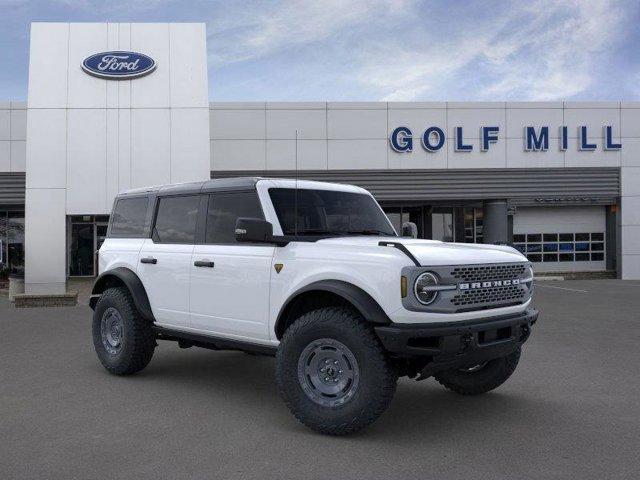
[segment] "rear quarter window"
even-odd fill
[[[149,206],[149,197],[136,197],[134,198],[122,198],[117,201],[111,218],[111,224],[109,237],[133,238],[143,238],[147,236],[145,225]]]
[[[152,237],[155,243],[183,244],[191,244],[195,243],[195,237],[200,199],[200,195],[184,195],[186,196],[164,197],[160,198]]]

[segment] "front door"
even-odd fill
[[[158,201],[157,212],[151,239],[145,240],[139,254],[137,272],[147,292],[152,310],[157,323],[164,326],[182,328],[189,328],[189,280],[191,260],[195,241],[198,210],[200,199],[199,195],[162,196]]]
[[[190,293],[191,325],[202,332],[248,340],[268,340],[269,302],[269,286],[274,247],[270,245],[258,245],[235,243],[235,225],[237,218],[264,218],[256,191],[216,193],[209,196],[205,238],[205,244],[196,245],[193,252],[191,266],[191,289]]]

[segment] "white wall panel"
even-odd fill
[[[157,185],[170,183],[170,151],[170,109],[132,109],[131,114],[131,187],[134,188],[152,185]]]
[[[265,152],[266,148],[265,140],[211,140],[211,148],[212,170],[261,170],[266,168],[266,156]]]
[[[11,142],[7,140],[0,140],[0,172],[11,172]]]
[[[623,143],[621,153],[621,166],[636,166],[640,167],[640,137],[638,138],[623,138],[622,141]]]
[[[269,110],[325,110],[327,109],[327,102],[266,102],[265,108]]]
[[[266,132],[265,127],[265,110],[210,110],[210,139],[265,139]]]
[[[328,110],[328,139],[338,139],[386,139],[387,135],[387,110],[375,110]]]
[[[621,228],[621,240],[623,247],[623,254],[628,255],[640,255],[640,225],[623,225]]]
[[[69,23],[32,23],[30,37],[29,74],[28,99],[29,108],[65,108],[67,104],[67,77],[69,40],[68,36],[69,30]]]
[[[434,126],[441,128],[446,134],[447,130],[447,112],[443,109],[388,109],[388,126],[387,137],[389,137],[395,128],[402,126],[410,128],[412,132],[413,136],[414,149],[421,148],[420,144],[422,135],[427,128]]]
[[[26,172],[26,141],[11,141],[11,172]]]
[[[621,278],[628,280],[635,280],[640,279],[640,255],[627,255],[623,254],[621,257],[622,261],[621,270]]]
[[[388,110],[392,110],[423,109],[447,109],[447,102],[387,102],[387,106]]]
[[[120,80],[122,81],[115,82],[118,88],[118,104],[120,108],[131,108],[131,80]],[[118,49],[121,50],[127,51],[131,50],[131,23],[118,23]]]
[[[616,167],[620,165],[620,151],[606,151],[602,149],[603,138],[588,138],[589,143],[597,143],[598,147],[595,151],[582,151],[578,150],[577,145],[572,145],[576,139],[569,139],[569,147],[565,153],[565,167],[605,167],[607,166]],[[618,143],[620,139],[613,139]]]
[[[447,146],[446,141],[441,149],[435,152],[428,152],[420,145],[420,138],[414,138],[413,152],[397,152],[391,149],[388,150],[388,168],[393,169],[443,169],[447,168]]]
[[[208,87],[206,38],[205,25],[201,23],[195,24],[181,24],[169,24],[170,44],[170,102],[172,107],[184,108],[193,107],[201,107],[208,108]]]
[[[382,169],[387,168],[387,139],[379,139],[377,140],[329,140],[328,145],[328,168],[340,170],[347,169]]]
[[[621,209],[621,225],[625,226],[630,225],[640,225],[640,196],[628,196],[623,198]]]
[[[68,108],[106,108],[106,85],[108,81],[91,76],[84,72],[81,67],[83,60],[93,54],[108,51],[107,34],[107,25],[96,23],[71,23],[69,29],[69,51],[68,80]]]
[[[476,109],[468,108],[449,108],[447,113],[449,130],[448,137],[454,139],[455,127],[462,127],[464,138],[473,139],[478,139],[480,135],[480,127],[496,126],[500,128],[498,135],[501,144],[505,136],[506,117],[504,108],[480,108]]]
[[[640,138],[640,108],[622,108],[621,111],[621,131],[616,132],[624,137],[629,137]]]
[[[49,293],[64,293],[66,278],[66,234],[65,189],[30,189],[26,190],[25,245],[25,291],[30,294]]]
[[[624,196],[640,196],[640,167],[626,167],[621,169],[621,194],[624,198]]]
[[[105,185],[106,192],[105,205],[106,210],[109,211],[112,206],[114,197],[119,191],[119,134],[119,114],[117,109],[106,109],[106,130],[105,134],[106,142],[106,150],[105,154],[106,158],[105,167],[106,180]]]
[[[210,147],[208,134],[209,130],[209,108],[195,108],[185,109],[171,108],[171,182],[183,182],[208,180],[210,176]]]
[[[537,108],[506,108],[506,133],[507,138],[523,138],[525,126],[531,126],[536,127],[536,132],[539,132],[539,127],[544,126],[549,126],[549,138],[558,138],[560,134],[560,128],[563,124],[563,112],[562,108],[547,109]]]
[[[106,109],[69,109],[68,114],[67,174],[67,214],[79,214],[106,213],[106,132]]]
[[[121,192],[131,188],[131,114],[132,110],[126,109],[120,109],[118,112],[118,191]]]
[[[295,140],[266,140],[266,168],[269,170],[296,170],[296,144]],[[327,144],[326,140],[299,140],[297,147],[298,152],[297,165],[298,170],[327,170]]]
[[[480,151],[480,138],[464,138],[465,144],[469,144],[473,146],[473,150],[469,152],[456,152],[454,148],[455,144],[455,140],[448,142],[448,168],[506,168],[506,162],[505,139],[500,133],[498,142],[490,145],[488,151]]]
[[[27,113],[26,109],[11,109],[11,140],[15,140],[22,141],[26,140],[26,121]]]
[[[602,146],[603,136],[603,126],[612,126],[614,136],[620,136],[621,132],[620,123],[620,108],[565,108],[564,117],[565,124],[568,128],[568,134],[569,138],[577,138],[579,126],[586,126],[589,137],[599,138],[598,144]]]
[[[289,110],[281,109],[273,110],[267,109],[266,112],[267,139],[295,139],[295,133],[297,128],[299,140],[308,139],[324,140],[327,136],[327,114],[326,110],[315,109],[305,110]]]
[[[28,114],[27,121],[28,125],[27,158],[27,167],[26,184],[27,188],[66,188],[66,138],[67,134],[66,115],[66,109],[31,109]]]
[[[169,24],[163,23],[132,23],[131,28],[131,49],[136,52],[143,53],[154,59],[157,65],[156,70],[148,75],[131,81],[131,107],[136,108],[168,108],[170,104],[170,67]],[[190,88],[192,85],[184,85],[183,88]]]
[[[118,85],[119,81],[106,81],[106,104],[107,108],[118,108],[119,104],[119,87]],[[127,50],[125,49],[121,49],[119,45],[119,23],[107,23],[107,51],[122,50]]]
[[[507,146],[506,159],[508,168],[559,168],[564,167],[564,152],[559,150],[559,140],[556,138],[550,138],[549,143],[549,150],[540,152],[534,151],[524,151],[524,138],[508,138],[506,141]]]
[[[11,136],[11,111],[8,109],[0,109],[0,141],[6,140],[10,140]]]

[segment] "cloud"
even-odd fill
[[[593,84],[595,72],[608,47],[615,43],[623,32],[624,10],[615,2],[604,0],[585,0],[566,2],[537,1],[524,4],[507,5],[499,10],[506,13],[485,19],[467,18],[461,27],[472,34],[460,33],[447,38],[438,38],[425,32],[424,43],[430,45],[427,50],[388,45],[382,57],[386,59],[393,57],[393,49],[401,50],[385,69],[381,68],[380,48],[376,48],[360,71],[359,80],[364,86],[380,92],[382,100],[413,100],[426,97],[441,97],[443,92],[448,92],[448,99],[457,94],[466,97],[464,91],[450,90],[449,85],[473,87],[472,96],[479,100],[500,100],[509,99],[548,100],[572,97],[584,92]]]
[[[212,48],[210,58],[216,67],[264,57],[279,51],[313,43],[319,43],[349,29],[365,26],[389,16],[397,15],[402,9],[406,2],[402,0],[354,0],[347,2],[340,0],[328,0],[321,2],[296,0],[284,2],[268,3],[262,2],[245,4],[242,9],[229,9],[208,23],[209,39]]]

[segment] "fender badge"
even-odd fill
[[[278,274],[279,274],[281,270],[282,270],[284,265],[281,263],[276,263],[278,264],[274,264],[274,268]]]

